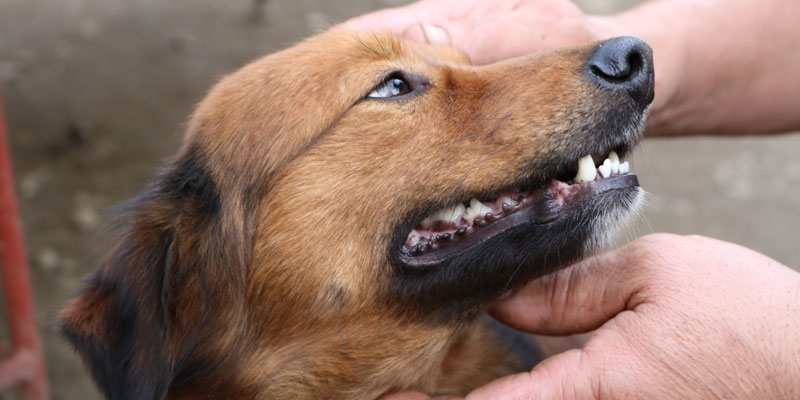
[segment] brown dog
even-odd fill
[[[394,389],[416,389],[432,394],[460,394],[523,367],[516,355],[486,327],[485,310],[500,294],[595,251],[642,197],[636,178],[616,162],[615,153],[624,156],[639,139],[645,111],[653,97],[652,64],[649,46],[630,37],[474,68],[455,50],[405,43],[386,36],[329,32],[253,63],[219,82],[197,109],[191,121],[183,148],[143,195],[122,205],[122,239],[60,316],[63,332],[78,350],[102,391],[111,399],[257,399],[370,399]],[[610,162],[597,168],[586,156]]]

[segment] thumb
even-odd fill
[[[467,396],[464,400],[473,400],[506,399],[510,400],[521,399],[599,398],[600,384],[598,370],[596,361],[581,349],[574,349],[549,358],[537,365],[532,371],[508,376],[495,381],[474,391]]]
[[[402,32],[401,37],[417,42],[440,46],[450,46],[453,44],[447,29],[440,25],[428,24],[422,23],[424,24],[418,24],[410,25]]]
[[[510,297],[495,304],[489,312],[493,317],[515,328],[532,333],[551,335],[566,335],[585,332],[595,329],[624,310],[631,310],[646,300],[647,270],[640,260],[641,241],[637,241],[617,250],[590,258],[564,269],[537,279],[520,289]]]
[[[413,24],[406,27],[399,36],[404,39],[436,46],[443,46],[452,47],[457,49],[467,56],[470,62],[477,64],[484,64],[495,61],[493,53],[476,51],[473,33],[468,28],[467,24],[461,21],[448,21],[439,24],[429,23]]]

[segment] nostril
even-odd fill
[[[652,50],[644,41],[631,37],[622,37],[607,41],[597,47],[586,63],[590,77],[600,86],[617,91],[625,91],[638,102],[645,105],[652,101],[653,70],[652,65]]]
[[[629,80],[639,72],[641,71],[644,65],[643,57],[640,53],[633,51],[627,56],[621,64],[618,63],[612,60],[606,63],[598,65],[596,64],[590,66],[592,73],[601,78],[612,83],[623,83]]]
[[[643,58],[645,57],[641,53],[637,51],[633,51],[628,55],[627,59],[627,63],[631,72],[630,75],[636,75],[639,71],[643,69],[644,63]]]
[[[623,53],[618,53],[604,54],[606,57],[598,57],[590,61],[590,69],[593,74],[600,78],[613,83],[622,83],[628,81],[638,73],[644,67],[643,56],[636,48],[630,48],[627,55]]]

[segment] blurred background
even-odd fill
[[[53,399],[100,399],[74,354],[55,333],[54,323],[56,313],[110,247],[103,210],[137,194],[160,163],[177,149],[188,115],[207,90],[221,76],[262,55],[290,46],[309,34],[356,15],[376,9],[406,4],[404,0],[136,0],[0,0],[0,79],[37,310],[37,319],[42,332]],[[757,250],[793,267],[800,267],[800,134],[789,134],[756,138],[714,138],[646,139],[633,158],[634,170],[651,196],[645,215],[625,240],[653,232],[697,233],[731,241]],[[596,13],[614,13],[639,2],[630,0],[576,1],[585,10]],[[0,343],[8,340],[0,308]],[[0,393],[0,400],[15,399],[13,392]]]

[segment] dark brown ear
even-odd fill
[[[189,149],[158,176],[145,194],[120,205],[122,237],[110,254],[88,280],[80,295],[68,304],[59,317],[62,332],[80,354],[102,392],[110,399],[162,399],[181,379],[181,371],[188,368],[197,373],[198,365],[190,365],[196,345],[220,320],[222,314],[229,315],[243,300],[245,270],[250,248],[244,224],[245,215],[231,216],[239,211],[222,211],[225,200],[208,170],[203,153]]]

